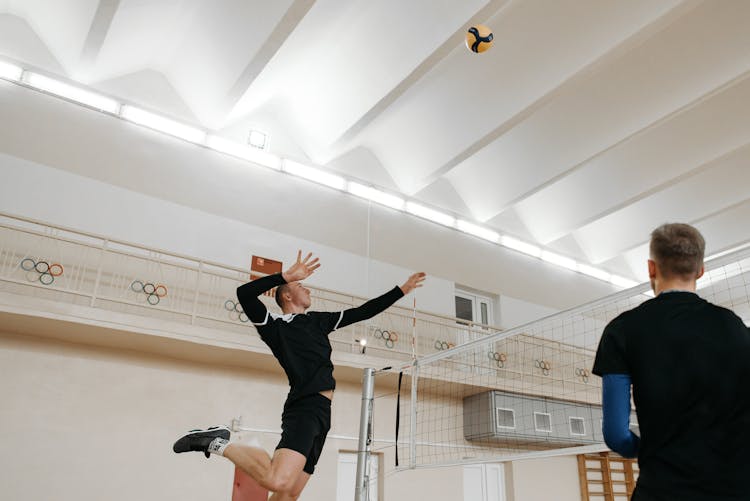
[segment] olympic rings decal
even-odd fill
[[[248,316],[244,312],[242,307],[240,303],[235,301],[231,299],[227,299],[224,303],[224,309],[228,312],[229,318],[235,321],[239,321],[245,323],[249,321]]]
[[[552,366],[550,362],[549,361],[541,360],[535,360],[534,363],[535,368],[537,368],[541,370],[543,375],[545,376],[549,376]]]
[[[30,282],[38,281],[44,285],[50,285],[54,282],[56,277],[60,276],[64,273],[64,269],[62,265],[58,263],[54,263],[50,264],[48,261],[42,260],[37,261],[31,258],[24,258],[20,263],[21,269],[27,272],[26,277]]]
[[[504,368],[504,365],[507,360],[507,356],[504,352],[489,351],[488,354],[488,358],[496,363],[498,368]]]
[[[144,282],[140,280],[134,280],[130,285],[130,290],[136,293],[144,293],[146,296],[146,301],[153,306],[158,305],[161,299],[162,298],[167,296],[167,287],[162,284],[156,284],[149,282]]]
[[[390,349],[394,348],[395,344],[398,340],[399,336],[395,331],[390,331],[383,329],[376,328],[374,331],[374,338],[384,340],[385,346]]]
[[[581,378],[582,382],[587,383],[588,383],[590,373],[588,369],[584,368],[576,368],[575,370],[575,374],[576,376]]]

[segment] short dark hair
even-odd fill
[[[655,261],[661,273],[667,277],[678,276],[687,278],[697,276],[703,265],[705,249],[705,240],[699,231],[691,225],[680,223],[670,223],[659,226],[651,233],[650,250],[651,259]]]
[[[275,293],[275,300],[277,304],[280,308],[283,308],[283,301],[282,297],[283,293],[287,291],[288,284],[282,284],[277,287]]]

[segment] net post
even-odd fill
[[[416,437],[417,415],[417,386],[419,371],[419,366],[415,360],[413,367],[411,390],[411,407],[410,430],[410,466],[412,469],[416,467]]]
[[[363,381],[360,420],[357,461],[355,495],[355,501],[367,501],[369,490],[369,479],[366,473],[369,466],[372,431],[371,427],[372,419],[372,407],[374,392],[374,369],[368,368],[364,370]]]

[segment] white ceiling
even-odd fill
[[[747,0],[697,1],[659,0],[408,0],[276,0],[272,2],[253,0],[0,0],[0,54],[235,138],[244,139],[251,127],[269,132],[271,151],[328,167],[486,224],[493,228],[622,275],[641,280],[649,231],[660,222],[679,220],[696,224],[707,236],[709,254],[750,242],[746,224],[750,211],[750,4]],[[496,45],[484,54],[471,54],[463,44],[464,32],[473,22],[492,26]]]

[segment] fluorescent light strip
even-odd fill
[[[620,286],[626,288],[630,288],[639,284],[637,282],[614,274],[610,276],[609,282],[614,285]]]
[[[210,135],[207,139],[206,146],[214,150],[276,170],[281,170],[281,158],[254,147],[250,147],[227,139],[219,136]]]
[[[347,186],[347,181],[342,177],[287,159],[282,162],[279,157],[260,150],[260,137],[254,137],[255,147],[249,147],[215,135],[208,136],[204,131],[130,105],[122,105],[110,98],[37,73],[29,72],[24,75],[23,68],[0,60],[0,78],[19,82],[22,76],[25,83],[32,87],[108,113],[119,114],[121,118],[194,143],[204,144],[211,149],[270,168],[283,171],[302,178],[340,190]],[[452,216],[357,182],[349,181],[347,190],[355,195],[398,210],[406,209],[410,214],[479,237],[567,269],[575,270],[583,274],[627,288],[639,285],[635,281],[606,272],[508,236],[500,236],[497,232],[463,220],[457,220]],[[699,284],[699,288],[710,285],[710,279],[707,275]],[[714,258],[731,252],[731,250],[710,257]]]
[[[340,190],[344,190],[346,182],[344,178],[333,174],[328,173],[319,169],[302,164],[285,158],[282,165],[282,170],[290,174],[307,179],[314,182]]]
[[[611,277],[610,273],[600,269],[587,265],[580,263],[578,263],[577,271],[585,275],[604,281],[609,282]]]
[[[454,227],[456,221],[453,216],[440,212],[413,202],[407,201],[406,206],[406,210],[411,214],[430,221],[443,225],[443,226]]]
[[[120,116],[124,119],[185,140],[193,143],[202,144],[206,138],[206,133],[202,130],[184,124],[130,105],[123,105],[120,112]]]
[[[550,251],[544,250],[541,254],[541,259],[546,262],[574,271],[578,271],[578,265],[576,261],[570,258],[554,253]]]
[[[384,205],[397,210],[403,210],[405,202],[402,198],[356,182],[350,181],[348,184],[348,191],[352,194],[375,202],[379,204]]]
[[[23,68],[13,64],[1,61],[0,62],[0,78],[17,82],[19,81],[23,73]]]
[[[495,243],[499,241],[501,235],[494,231],[463,220],[457,220],[457,228],[461,231],[478,237]]]
[[[506,236],[501,236],[500,244],[511,249],[515,250],[534,257],[541,258],[542,250],[538,247],[516,239],[512,237]]]
[[[23,82],[35,88],[96,109],[113,114],[117,114],[121,104],[110,98],[81,88],[37,73],[27,72],[23,78]]]

